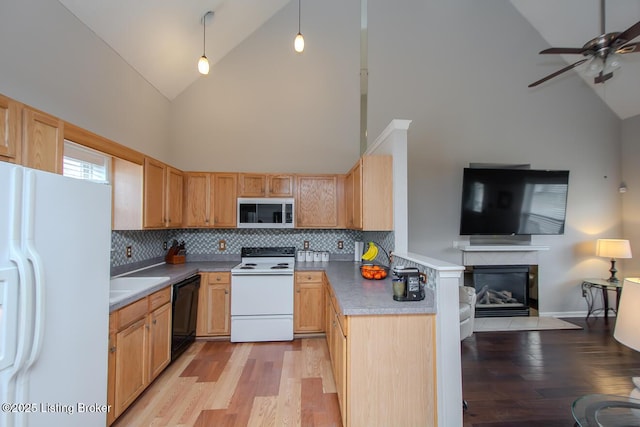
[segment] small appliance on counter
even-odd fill
[[[424,287],[425,279],[424,273],[421,273],[418,268],[410,267],[403,267],[399,266],[392,269],[393,277],[392,281],[393,285],[393,299],[397,301],[419,301],[424,299],[425,297]]]
[[[171,264],[180,264],[185,263],[186,259],[186,253],[185,242],[183,241],[179,243],[177,240],[174,240],[165,257],[165,262]]]

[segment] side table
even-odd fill
[[[604,310],[605,321],[608,319],[608,314],[610,310],[614,313],[617,313],[623,281],[617,282],[610,282],[604,279],[595,279],[584,279],[581,285],[582,292],[582,296],[586,299],[588,307],[588,311],[586,319],[588,319],[591,315]],[[594,308],[594,298],[595,300],[593,289],[599,289],[602,291],[603,303],[603,308]],[[615,308],[609,306],[608,291],[616,291],[616,301]]]

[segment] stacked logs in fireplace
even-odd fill
[[[475,287],[477,296],[476,305],[476,317],[530,316],[530,297],[529,293],[530,281],[530,265],[491,265],[489,266],[479,266],[467,267],[465,274],[465,285]]]

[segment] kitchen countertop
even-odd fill
[[[390,277],[382,280],[366,280],[360,274],[359,263],[351,261],[331,261],[327,262],[296,262],[295,271],[325,271],[341,309],[344,315],[378,315],[401,314],[436,314],[435,293],[429,289],[425,289],[425,299],[421,301],[399,302],[392,299],[392,283]],[[167,286],[178,282],[200,272],[230,271],[239,261],[201,261],[182,264],[162,264],[122,276],[129,277],[170,277],[167,280],[110,305],[110,313]]]

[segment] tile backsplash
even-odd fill
[[[376,241],[388,251],[393,250],[393,232],[363,232],[355,230],[293,229],[175,229],[173,230],[142,230],[112,231],[112,241],[111,264],[112,274],[117,274],[163,261],[166,250],[162,248],[165,241],[170,247],[172,240],[185,241],[188,260],[208,260],[239,259],[242,246],[293,246],[299,249],[303,248],[304,241],[309,241],[309,250],[329,251],[333,257],[344,259],[352,259],[356,241]],[[220,240],[225,240],[226,250],[221,252],[217,246]],[[132,246],[131,257],[126,256],[126,246]],[[343,248],[338,250],[338,241],[343,241]],[[387,263],[381,257],[380,262]]]

